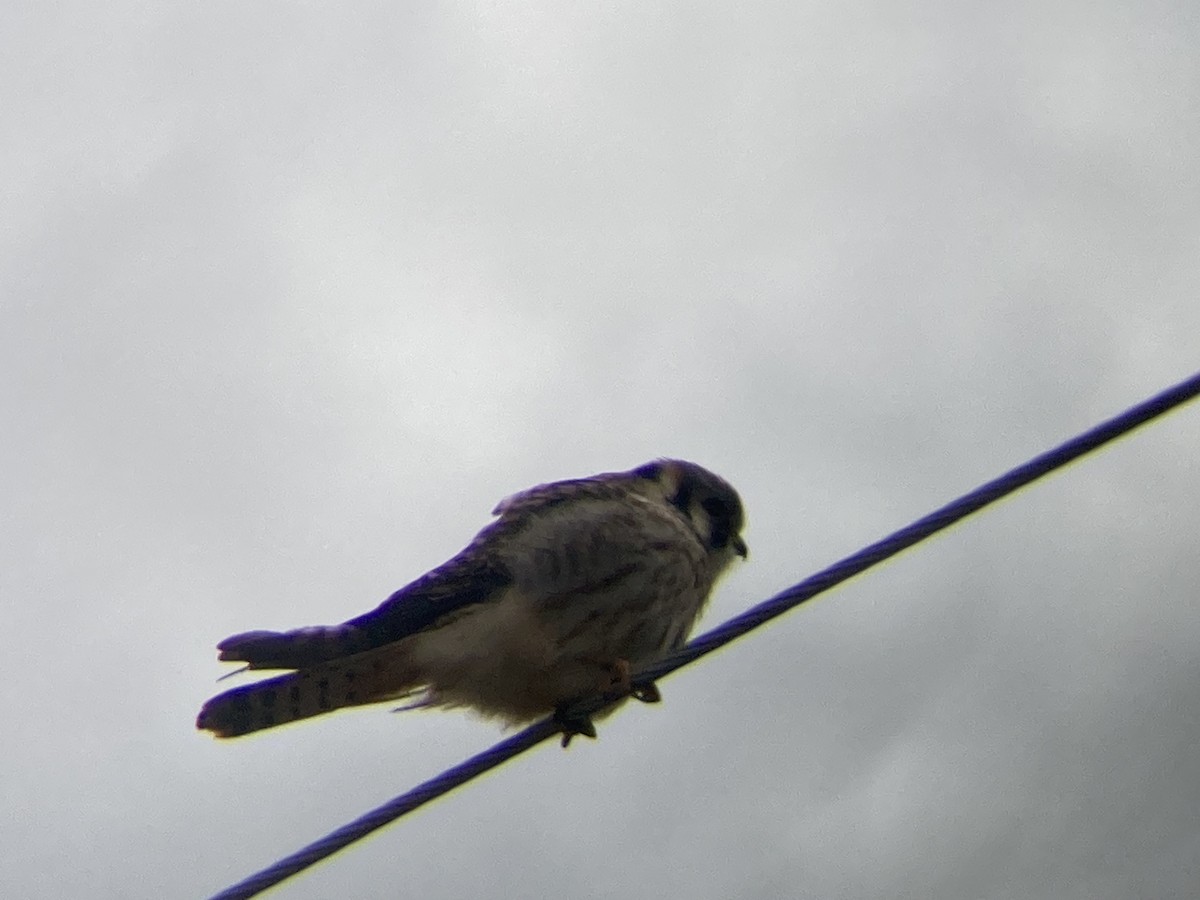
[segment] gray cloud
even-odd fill
[[[191,729],[197,705],[216,688],[212,644],[232,631],[344,620],[459,549],[500,497],[534,482],[624,467],[664,454],[693,457],[736,483],[749,504],[751,559],[713,598],[710,625],[1197,368],[1197,18],[1181,6],[1056,3],[999,7],[757,4],[733,11],[625,4],[600,9],[459,7],[40,7],[13,14],[0,86],[10,127],[0,152],[0,410],[9,426],[0,459],[8,478],[0,587],[10,629],[1,702],[10,733],[0,884],[8,896],[191,897],[213,893],[496,740],[494,727],[457,716],[362,711],[221,745]],[[595,744],[538,750],[280,888],[280,897],[512,895],[758,897],[1192,897],[1200,863],[1196,622],[1196,410],[1185,409],[664,682],[665,704],[614,716]]]

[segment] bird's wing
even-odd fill
[[[244,662],[250,669],[298,669],[356,654],[398,641],[422,630],[437,620],[477,603],[486,601],[511,582],[511,575],[481,551],[478,538],[472,545],[449,561],[395,592],[376,609],[339,625],[302,628],[284,632],[254,631],[231,636],[218,645],[220,660]]]
[[[425,629],[436,621],[470,606],[490,600],[511,583],[512,576],[501,563],[486,552],[482,534],[467,548],[451,560],[394,593],[377,608],[346,623],[368,635],[370,642],[367,649],[396,641]]]
[[[613,475],[537,486],[503,501],[495,511],[499,518],[486,528],[457,556],[391,595],[378,608],[339,625],[302,628],[284,632],[254,631],[231,636],[218,645],[220,660],[243,662],[251,669],[297,669],[349,656],[399,641],[471,606],[492,599],[516,581],[553,603],[594,591],[629,575],[640,566],[648,546],[678,544],[680,526],[673,515],[631,495],[625,480]]]

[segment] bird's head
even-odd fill
[[[691,524],[704,544],[711,552],[725,556],[727,561],[734,555],[746,558],[748,551],[740,533],[744,525],[744,510],[738,493],[727,481],[697,464],[680,460],[662,459],[644,465],[634,470],[634,476],[651,481],[667,502],[676,507]]]

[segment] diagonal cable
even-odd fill
[[[1174,408],[1200,395],[1200,372],[1195,375],[996,478],[879,541],[847,557],[691,641],[688,645],[633,674],[635,683],[653,682],[721,647],[800,604],[959,521],[982,508]],[[549,717],[504,740],[214,896],[211,900],[241,900],[254,896],[445,793],[559,733],[563,725]],[[610,696],[579,703],[568,712],[572,718],[588,716],[623,698]]]

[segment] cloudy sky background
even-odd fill
[[[0,461],[6,478],[0,583],[7,637],[0,700],[7,738],[0,792],[0,893],[13,897],[200,897],[214,893],[499,739],[496,728],[462,715],[355,711],[233,743],[193,731],[196,708],[218,688],[214,643],[235,630],[344,621],[460,549],[499,498],[528,485],[678,455],[704,463],[739,486],[749,510],[751,558],[716,593],[707,627],[1197,369],[1200,358],[1200,14],[1189,3],[785,3],[673,4],[29,4],[6,8],[0,87],[6,122],[0,148]],[[566,753],[548,744],[276,889],[277,897],[697,897],[1187,898],[1200,882],[1199,406],[1171,416],[667,680],[662,706],[629,708]]]

